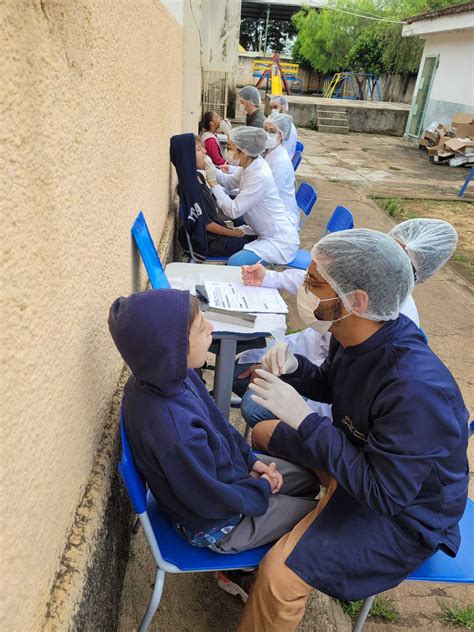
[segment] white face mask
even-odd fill
[[[267,132],[267,136],[266,147],[268,149],[274,149],[278,144],[278,134],[271,134]]]
[[[311,292],[307,292],[303,284],[298,290],[297,299],[297,306],[298,312],[304,324],[321,334],[327,333],[333,324],[351,315],[350,313],[336,320],[319,320],[314,315],[315,310],[317,309],[321,302],[333,301],[340,298],[336,297],[328,299],[321,299],[312,293]]]

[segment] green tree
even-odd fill
[[[284,21],[269,20],[267,34],[267,53],[277,53],[290,54],[291,50],[296,34],[296,27],[292,22]],[[266,22],[265,18],[262,17],[256,20],[252,19],[245,19],[241,21],[239,41],[246,50],[253,51],[259,51],[264,45]]]
[[[400,21],[407,17],[461,3],[465,0],[335,0],[332,6],[347,12],[336,11],[329,8],[320,10],[304,8],[292,18],[297,29],[297,37],[293,48],[295,61],[305,63],[320,72],[336,72],[342,70],[352,70],[379,73],[383,72],[407,74],[417,72],[424,44],[418,37],[402,38],[402,24],[372,20],[355,14],[362,14]]]

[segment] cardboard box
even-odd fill
[[[427,148],[429,146],[429,142],[431,142],[427,139],[421,139],[419,143],[419,147],[423,148]]]
[[[474,148],[474,141],[467,138],[450,138],[445,141],[445,148],[454,152],[459,153],[466,155],[471,153],[471,149]]]
[[[426,131],[424,137],[424,138],[429,140],[436,144],[437,144],[440,136],[432,132]]]
[[[465,113],[455,113],[452,120],[452,125],[455,126],[458,124],[463,125],[468,125],[474,123],[474,116],[473,114]]]
[[[474,115],[467,113],[456,113],[453,117],[452,123],[452,127],[456,129],[456,137],[459,138],[466,138],[464,137],[474,138]]]
[[[444,150],[445,148],[445,143],[446,137],[442,136],[442,137],[438,139],[438,143],[434,146],[426,148],[429,156],[434,156],[439,154],[439,152]]]

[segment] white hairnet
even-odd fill
[[[284,110],[286,112],[288,112],[289,106],[288,100],[284,96],[280,96],[276,95],[278,96],[272,96],[271,99],[271,104],[276,103],[281,106]]]
[[[253,86],[248,85],[242,88],[239,92],[239,98],[243,100],[248,101],[252,103],[258,108],[261,104],[261,99],[259,91]]]
[[[230,134],[230,139],[236,146],[238,148],[246,154],[253,157],[260,155],[266,148],[267,138],[267,134],[264,129],[248,126],[241,126],[233,129]]]
[[[355,312],[361,317],[376,321],[396,320],[400,311],[400,307],[411,293],[414,286],[413,272],[410,260],[406,254],[389,235],[371,229],[352,229],[332,233],[322,238],[312,249],[311,256],[316,262],[318,271],[337,293],[348,310],[354,312],[356,295],[350,295],[356,290],[363,290],[368,295],[368,304],[364,313]]]
[[[442,220],[420,218],[404,221],[393,228],[388,234],[404,246],[405,250],[411,261],[415,272],[415,283],[421,283],[428,279],[444,265],[453,254],[456,248],[458,240],[457,232],[451,224]]]
[[[292,126],[292,118],[290,115],[276,112],[266,118],[266,122],[272,123],[281,133],[283,140],[287,140],[290,134]]]

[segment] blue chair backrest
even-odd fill
[[[420,327],[419,326],[419,331],[420,333],[423,337],[426,344],[428,344],[428,338],[426,334],[422,328]]]
[[[146,493],[146,485],[135,465],[124,427],[124,417],[122,408],[121,407],[120,418],[121,452],[121,460],[118,466],[119,471],[123,480],[131,501],[135,513],[140,514],[145,512],[147,508]]]
[[[296,144],[296,150],[301,152],[302,153],[304,149],[304,144],[299,141],[297,141]]]
[[[132,227],[131,232],[139,251],[148,274],[151,285],[153,289],[169,288],[171,287],[164,271],[144,217],[143,213],[140,211]]]
[[[317,200],[317,193],[313,186],[307,183],[303,182],[300,185],[296,194],[296,199],[298,206],[303,212],[307,216],[309,215],[314,205]]]
[[[292,163],[293,165],[294,171],[296,171],[300,163],[302,158],[302,154],[301,151],[296,150],[292,159]]]
[[[350,210],[343,206],[337,206],[327,224],[326,233],[331,233],[335,232],[354,228],[354,219],[352,214]]]

